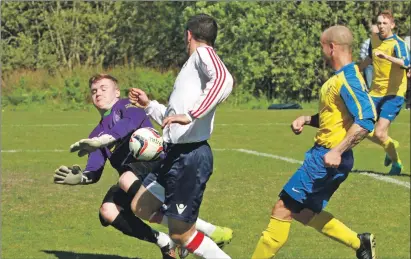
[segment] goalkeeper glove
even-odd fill
[[[72,168],[65,166],[60,166],[59,168],[55,170],[54,179],[54,183],[59,184],[75,185],[79,184],[86,183],[88,179],[87,177],[83,175],[83,171],[81,169],[78,165],[73,165],[73,167]]]
[[[108,134],[103,135],[99,137],[95,137],[90,139],[82,139],[78,141],[70,146],[70,152],[72,152],[79,151],[77,156],[81,157],[92,152],[100,148],[106,147],[117,140],[112,136]]]

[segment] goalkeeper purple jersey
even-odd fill
[[[135,130],[144,127],[152,127],[152,124],[149,119],[144,110],[130,103],[128,99],[121,99],[114,104],[112,108],[103,115],[99,123],[90,134],[89,138],[97,137],[107,133],[112,136],[117,140],[112,144],[107,147],[99,149],[89,154],[88,161],[85,169],[87,176],[95,181],[94,182],[98,181],[103,171],[107,158],[113,167],[119,172],[124,160],[128,157],[129,151],[129,139]]]

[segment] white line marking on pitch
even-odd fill
[[[272,158],[290,163],[301,164],[303,163],[303,161],[281,156],[245,149],[221,149],[215,148],[214,151],[234,151],[251,154],[253,155]],[[410,189],[410,183],[408,182],[400,181],[396,179],[386,176],[373,174],[368,172],[361,172],[359,174],[368,176],[378,180],[387,182],[406,187],[406,188]],[[70,152],[67,150],[58,149],[50,150],[25,150],[17,149],[15,150],[1,150],[1,153],[21,153],[25,152],[32,153],[43,153],[64,152]]]
[[[251,150],[243,149],[212,149],[218,151],[223,151],[227,150],[241,152],[263,157],[267,157],[285,161],[291,163],[299,164],[303,164],[303,161],[297,160],[291,158],[260,152]],[[410,184],[411,183],[402,181],[386,176],[373,174],[368,172],[361,172],[359,174],[368,176],[378,180],[406,187],[406,188],[410,189]]]
[[[24,150],[18,149],[16,150],[1,150],[1,153],[22,153],[26,152],[31,153],[45,153],[62,152],[69,152],[69,150],[53,149],[55,150]]]

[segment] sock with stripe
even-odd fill
[[[195,231],[188,241],[184,246],[189,252],[201,258],[208,259],[230,259],[230,257],[216,245],[209,237],[205,236],[202,232],[196,231]]]

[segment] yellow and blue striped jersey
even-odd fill
[[[379,34],[373,34],[371,38],[371,42],[369,50],[369,55],[373,62],[374,72],[372,85],[370,89],[370,96],[381,97],[389,95],[404,96],[407,88],[407,81],[406,72],[404,68],[410,65],[410,52],[404,40],[394,34],[393,36],[384,39],[380,39]],[[402,67],[387,60],[374,55],[376,51],[380,51],[388,55],[405,60],[404,61],[404,67]]]
[[[353,62],[346,65],[335,73],[332,77],[323,84],[320,91],[319,114],[319,129],[315,137],[316,143],[327,148],[332,148],[339,144],[345,137],[350,127],[355,123],[366,129],[370,132],[374,130],[374,123],[376,120],[376,111],[372,100],[370,96],[367,92],[364,80],[358,68]]]

